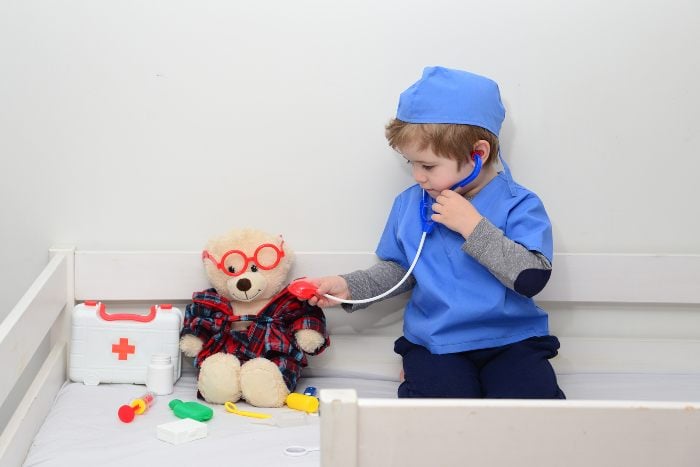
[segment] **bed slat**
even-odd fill
[[[553,275],[547,287],[537,297],[538,301],[658,303],[700,303],[700,287],[695,286],[700,273],[700,255],[555,254]],[[192,292],[209,286],[201,264],[201,252],[190,251],[176,252],[124,252],[76,251],[76,299],[127,300],[190,300]],[[371,266],[377,259],[373,253],[348,253],[298,252],[292,277],[337,274]]]
[[[66,353],[67,344],[63,342],[56,345],[49,354],[0,437],[0,465],[9,467],[21,466],[35,436],[51,408],[55,397],[65,381]]]
[[[190,300],[193,292],[210,287],[201,262],[201,252],[184,251],[180,252],[157,251],[128,252],[75,251],[75,300],[97,299],[107,301],[175,301]],[[307,275],[326,275],[366,267],[376,261],[374,255],[367,253],[297,253],[294,267],[290,275],[291,278]]]
[[[105,252],[75,251],[75,297],[78,301],[94,299],[105,300],[127,300],[170,301],[191,299],[192,292],[207,287],[207,280],[202,269],[200,255],[194,252]]]
[[[52,259],[6,318],[0,325],[0,355],[8,357],[0,359],[0,373],[4,376],[0,380],[0,403],[4,402],[59,314],[66,305],[67,258],[63,255],[57,255]]]
[[[558,375],[585,374],[619,374],[696,375],[700,374],[700,339],[679,339],[612,337],[568,337],[559,337],[561,344],[560,353],[551,362]],[[402,367],[400,356],[392,352],[395,336],[349,335],[332,335],[332,346],[320,355],[309,358],[309,365],[305,370],[305,375],[318,377],[327,376],[352,375],[370,379],[397,380]]]
[[[352,390],[337,389],[329,391],[321,391],[320,400],[323,407],[320,418],[321,438],[321,466],[357,466],[357,442],[358,434],[357,406],[358,400],[356,392]]]
[[[560,337],[562,352],[551,361],[558,374],[604,373],[621,374],[700,374],[700,341],[687,339],[621,338],[577,337]]]
[[[559,254],[554,257],[552,276],[547,286],[536,298],[538,301],[660,303],[681,303],[696,304],[700,303],[700,289],[697,285],[697,281],[700,276],[700,255],[569,254]]]

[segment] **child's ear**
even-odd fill
[[[472,154],[476,153],[480,155],[483,163],[486,163],[490,156],[490,143],[485,140],[478,140],[474,145],[472,150]]]

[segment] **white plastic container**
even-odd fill
[[[157,427],[157,438],[176,445],[202,438],[206,437],[208,432],[206,424],[189,418],[185,418],[177,421],[159,425]]]
[[[114,312],[108,313],[104,303],[93,301],[86,301],[75,306],[72,316],[72,331],[69,364],[69,376],[71,380],[89,385],[96,385],[100,383],[123,383],[146,384],[147,372],[153,354],[167,354],[171,356],[172,382],[177,381],[181,371],[179,337],[183,316],[179,309],[167,304],[150,306],[148,314],[138,314]]]
[[[148,367],[146,382],[147,389],[157,395],[164,395],[171,394],[174,389],[174,379],[173,366],[170,354],[160,353],[156,353],[151,356],[151,361]]]

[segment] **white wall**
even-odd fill
[[[208,237],[235,226],[252,226],[282,233],[296,250],[373,250],[394,194],[412,182],[406,166],[385,144],[382,127],[394,113],[398,94],[419,77],[423,66],[436,64],[467,69],[499,80],[509,115],[502,133],[504,152],[518,181],[540,193],[555,224],[557,252],[698,253],[695,177],[699,173],[700,71],[700,4],[694,0],[463,1],[277,0],[241,1],[124,0],[0,1],[0,259],[0,318],[6,314],[45,263],[50,244],[67,243],[85,249],[199,249]]]

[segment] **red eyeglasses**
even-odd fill
[[[284,256],[284,249],[283,251],[284,239],[278,248],[275,244],[268,243],[262,244],[257,247],[252,257],[248,257],[242,250],[229,250],[222,256],[220,261],[217,261],[214,256],[205,250],[202,253],[202,259],[207,259],[213,262],[217,268],[226,274],[234,277],[243,274],[248,268],[251,261],[255,264],[251,268],[258,268],[264,270],[269,270],[276,267]],[[254,272],[258,269],[250,269]]]

